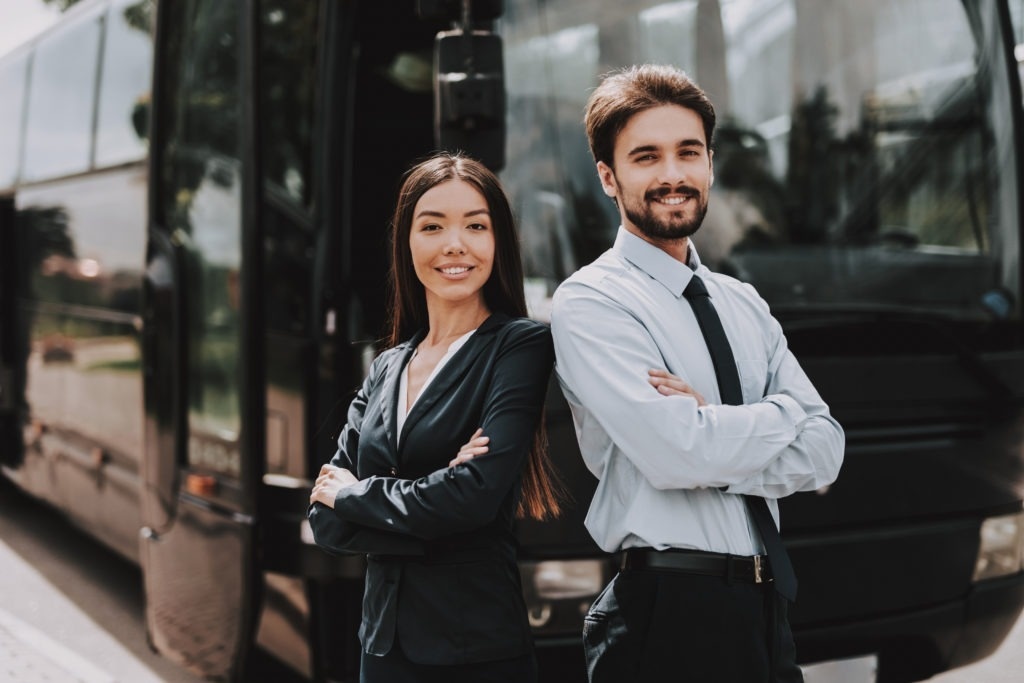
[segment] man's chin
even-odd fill
[[[666,240],[677,240],[689,237],[696,233],[700,226],[695,226],[690,224],[680,225],[652,225],[648,223],[638,226],[642,233],[653,239]]]

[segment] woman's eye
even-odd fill
[[[421,230],[425,232],[440,230],[442,228],[436,224],[426,224],[421,227]]]
[[[475,223],[468,226],[469,230],[475,230],[479,231],[489,229],[484,225],[479,223]]]

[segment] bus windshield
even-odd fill
[[[908,310],[955,319],[1020,319],[1019,236],[1011,107],[1005,84],[993,84],[988,61],[1000,57],[984,48],[985,21],[961,0],[867,0],[855,3],[813,0],[693,0],[621,3],[616,0],[554,0],[542,4],[543,20],[526,21],[529,2],[510,2],[504,23],[509,93],[509,162],[504,178],[518,206],[535,314],[541,316],[554,285],[611,245],[619,221],[617,210],[600,189],[581,125],[583,104],[600,75],[616,67],[647,61],[682,66],[708,92],[717,109],[718,125],[713,143],[715,180],[707,219],[693,240],[703,261],[711,268],[754,284],[774,309],[794,314],[844,310]],[[600,19],[580,25],[579,16]]]

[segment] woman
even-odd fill
[[[317,542],[330,551],[369,553],[360,637],[363,646],[361,681],[375,683],[399,681],[536,681],[536,667],[516,560],[517,545],[512,529],[514,515],[544,518],[559,512],[543,448],[543,403],[554,358],[549,328],[526,318],[522,268],[511,209],[497,178],[481,164],[464,156],[442,153],[412,168],[404,179],[393,220],[391,347],[373,362],[366,380],[351,405],[335,457],[321,471],[311,495],[310,519]]]

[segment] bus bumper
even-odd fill
[[[966,665],[984,658],[996,650],[1017,622],[1024,604],[1024,571],[1010,576],[976,583],[964,598],[923,609],[900,612],[882,617],[838,624],[806,625],[794,628],[798,657],[802,664],[874,654],[879,658],[878,683],[892,683],[923,680],[946,670]]]

